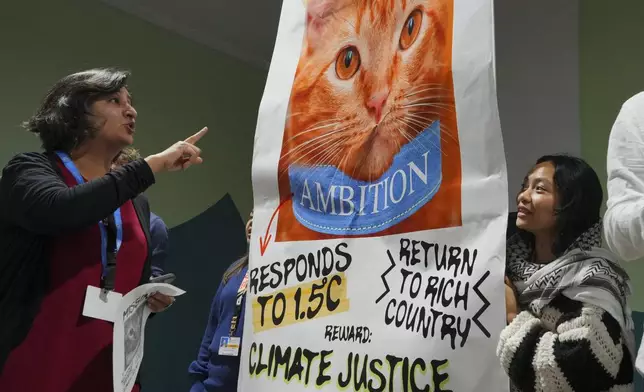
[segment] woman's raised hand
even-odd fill
[[[153,172],[171,171],[184,170],[194,164],[200,164],[204,160],[200,157],[201,151],[196,144],[207,132],[209,128],[205,127],[203,129],[183,141],[179,141],[160,153],[149,156],[145,159]]]

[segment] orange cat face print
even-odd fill
[[[453,0],[306,0],[306,31],[290,97],[278,169],[278,186],[283,206],[278,212],[276,241],[294,241],[349,237],[374,237],[461,225],[461,163],[452,75]]]

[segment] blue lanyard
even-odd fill
[[[71,159],[68,154],[57,150],[56,153],[63,163],[66,168],[75,178],[78,184],[83,184],[85,181],[78,169]],[[100,228],[102,249],[101,255],[102,267],[102,278],[104,279],[107,274],[107,231],[103,221],[98,222]],[[114,212],[114,218],[117,231],[116,245],[115,252],[115,257],[118,252],[122,244],[123,232],[122,221],[120,207]]]

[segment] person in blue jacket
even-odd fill
[[[236,392],[240,362],[241,343],[244,321],[244,310],[246,289],[248,281],[248,254],[232,264],[224,274],[220,285],[212,302],[208,323],[202,340],[197,359],[190,364],[189,372],[193,382],[190,392]],[[246,226],[247,241],[249,241],[252,228],[252,211]]]

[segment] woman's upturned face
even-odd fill
[[[95,120],[95,125],[99,130],[95,137],[110,145],[121,148],[130,145],[134,142],[135,125],[137,113],[133,106],[129,92],[126,88],[122,88],[117,92],[102,98],[93,103],[90,110]]]
[[[252,229],[253,216],[253,212],[251,210],[250,216],[246,224],[246,232],[247,242],[251,243],[250,242]]]
[[[556,187],[554,181],[554,176],[555,168],[551,162],[544,162],[534,167],[525,179],[523,184],[522,189],[517,198],[517,204],[518,210],[516,222],[516,226],[521,229],[532,233],[553,231],[555,229],[556,221],[555,211],[557,195]]]

